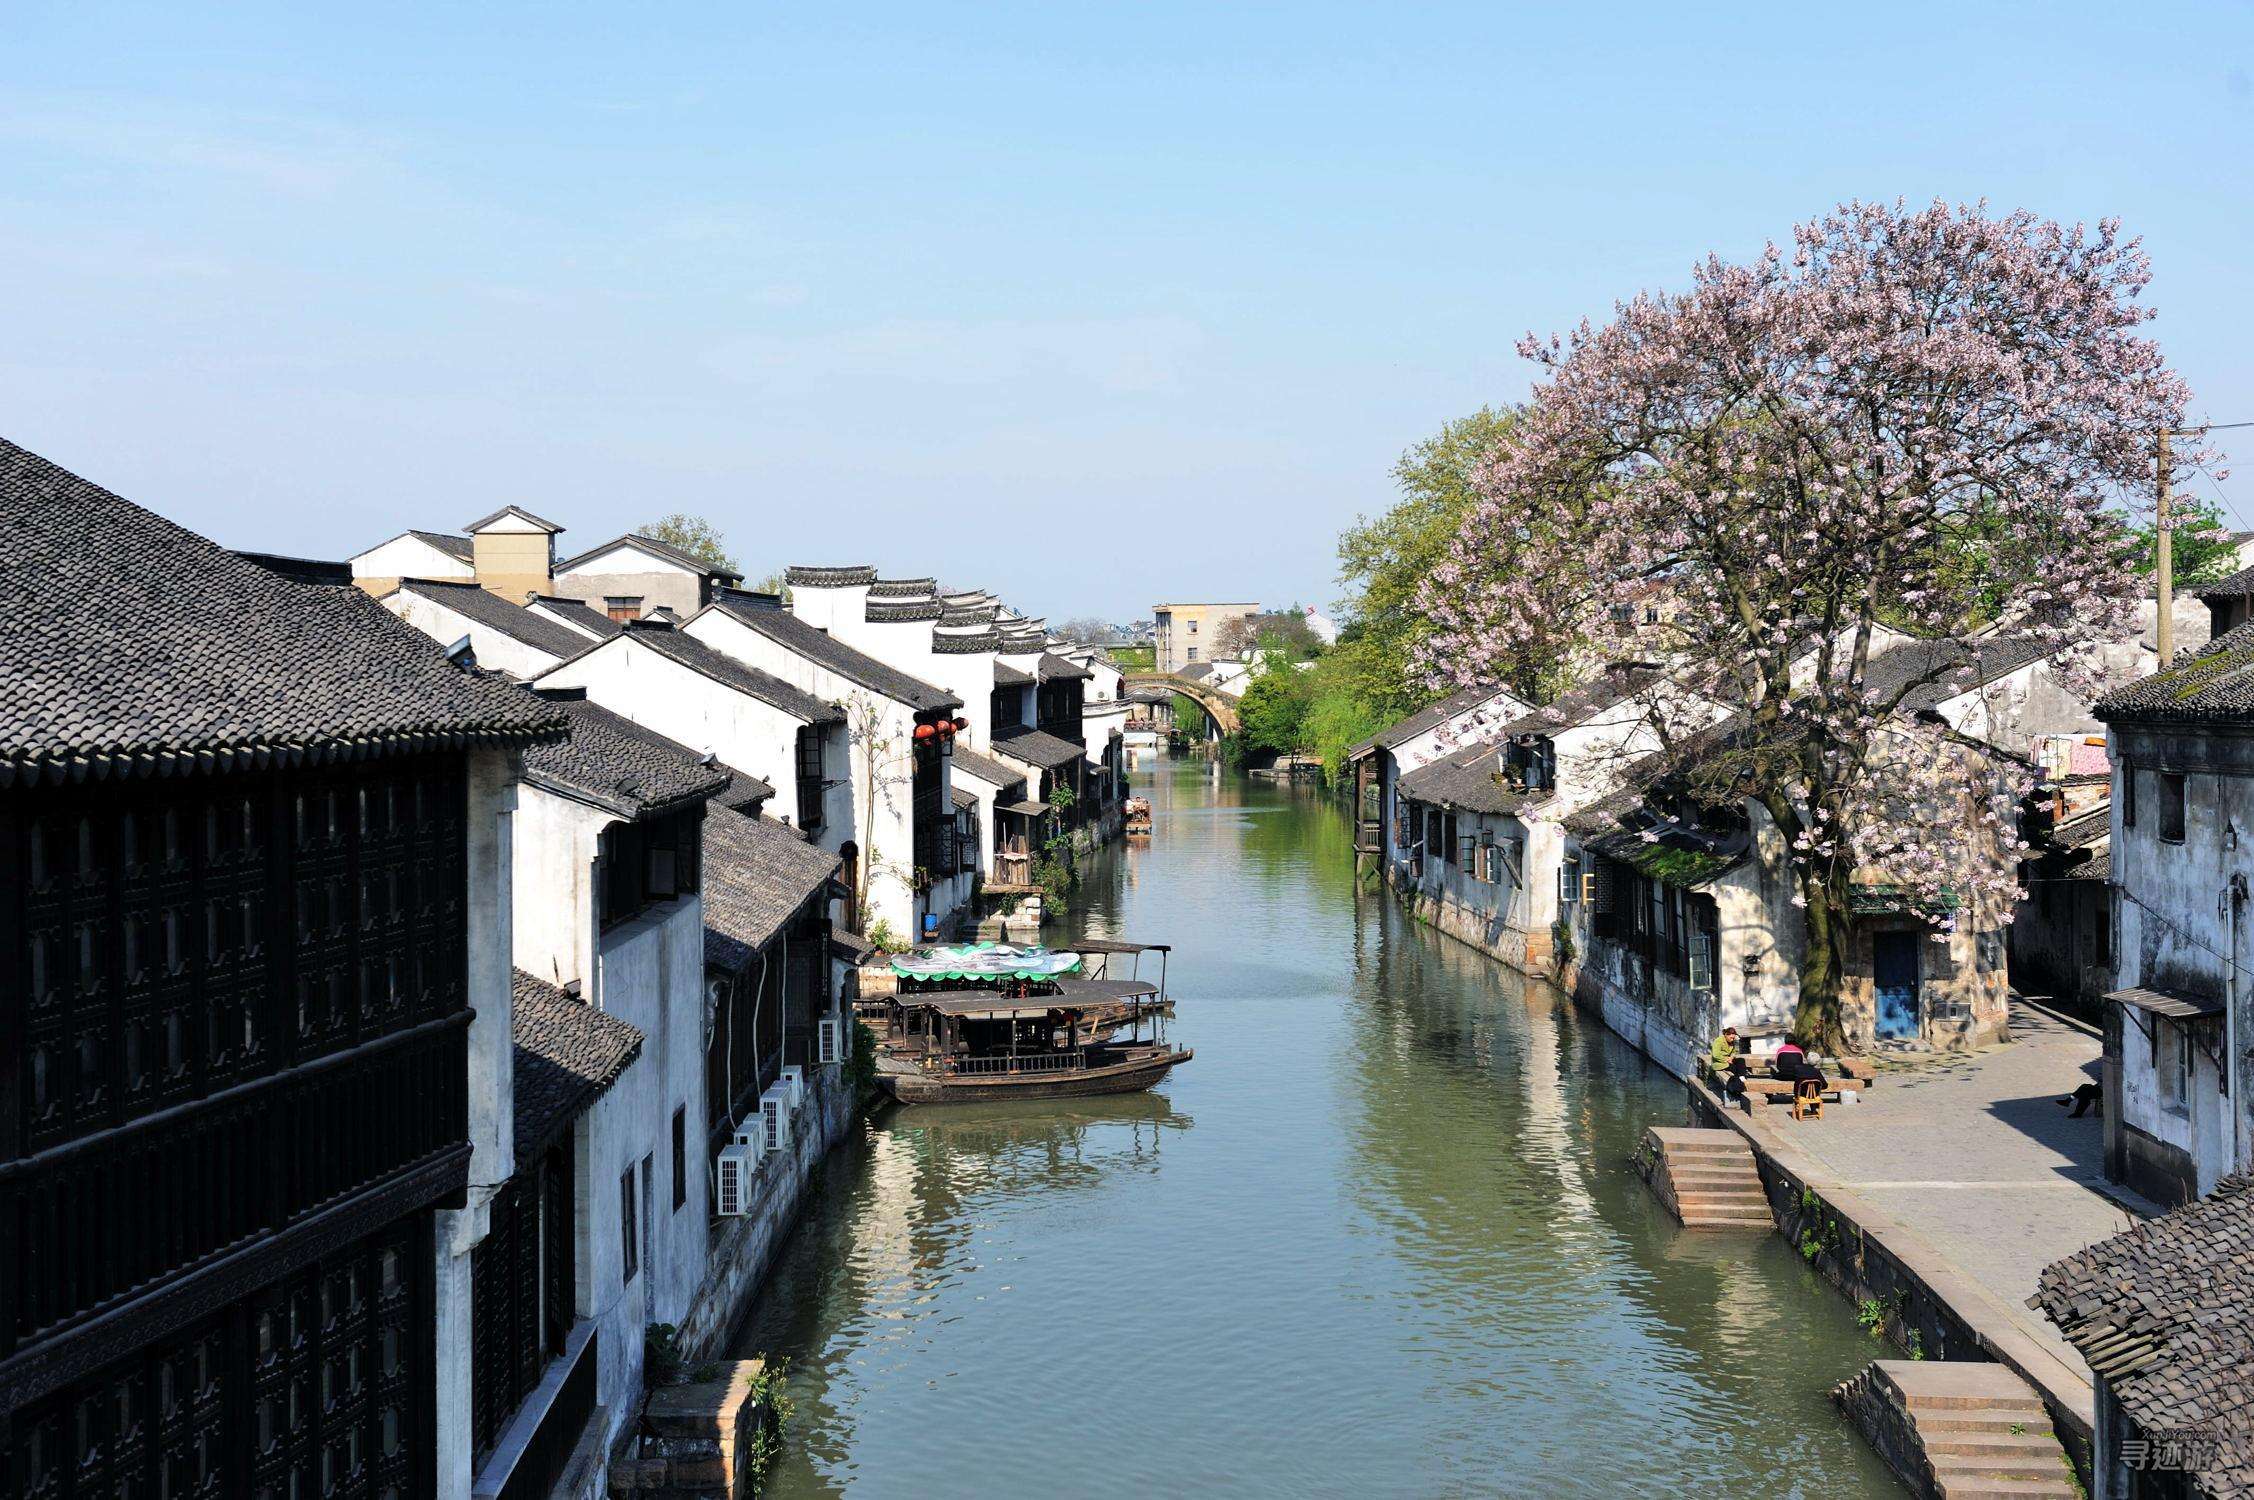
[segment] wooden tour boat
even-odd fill
[[[878,1082],[902,1104],[1080,1097],[1146,1090],[1194,1053],[1164,1040],[1164,1026],[1172,1008],[1163,983],[1166,946],[1089,939],[1050,950],[995,947],[921,950],[896,962],[900,993],[861,1002],[862,1017],[878,1032]],[[1159,981],[1112,975],[1113,962],[1149,952],[1161,955]]]

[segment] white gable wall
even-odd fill
[[[423,578],[454,581],[474,581],[474,570],[469,563],[411,534],[404,534],[349,559],[355,581],[398,580],[404,578]]]
[[[560,659],[426,597],[406,592],[392,592],[379,601],[387,610],[446,647],[468,635],[479,666],[505,672],[518,679],[529,679],[556,665]]]

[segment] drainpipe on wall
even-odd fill
[[[2226,959],[2226,1040],[2225,1083],[2230,1095],[2228,1104],[2231,1140],[2231,1170],[2235,1172],[2245,1167],[2242,1124],[2245,1104],[2240,1064],[2239,1023],[2239,941],[2243,909],[2248,897],[2248,883],[2244,871],[2232,873],[2226,888],[2226,899],[2229,909],[2229,938]],[[2227,831],[2227,843],[2234,848],[2237,842],[2235,826]]]

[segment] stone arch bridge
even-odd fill
[[[1236,733],[1240,727],[1236,702],[1201,680],[1167,673],[1144,672],[1124,674],[1123,693],[1138,688],[1155,688],[1185,696],[1200,704],[1221,734]]]

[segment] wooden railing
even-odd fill
[[[970,1057],[954,1059],[950,1070],[959,1075],[993,1076],[998,1075],[1055,1073],[1085,1070],[1089,1065],[1087,1049],[1057,1053],[1024,1054],[1016,1056]]]

